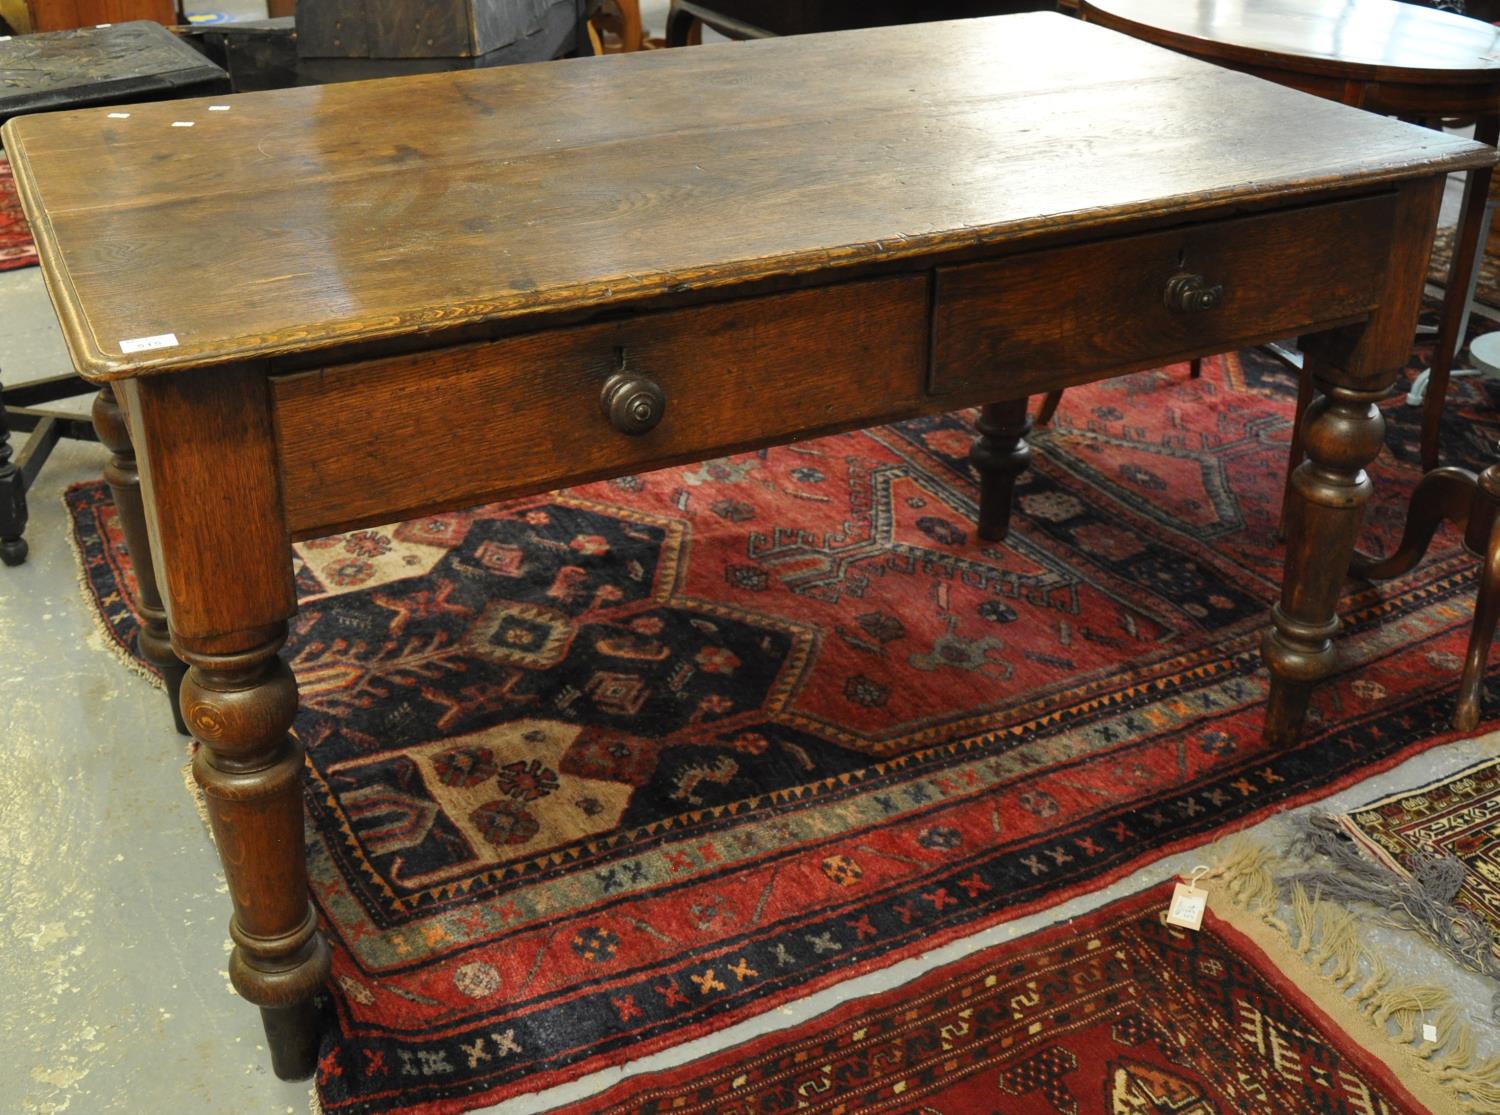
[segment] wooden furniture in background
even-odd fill
[[[1481,562],[1474,615],[1453,723],[1461,731],[1473,731],[1480,718],[1484,673],[1500,612],[1500,481],[1500,465],[1492,465],[1479,474],[1457,467],[1442,467],[1427,473],[1413,494],[1401,542],[1390,555],[1379,559],[1358,553],[1351,567],[1351,575],[1376,582],[1401,575],[1413,569],[1426,553],[1439,525],[1448,521],[1462,533],[1465,548]]]
[[[281,18],[294,16],[296,5],[296,0],[268,0],[267,6],[268,10],[268,18]]]
[[[669,46],[695,45],[701,41],[701,25],[706,25],[732,39],[751,39],[1050,10],[1056,6],[1053,0],[671,0],[665,39]]]
[[[36,34],[0,41],[0,122],[27,113],[90,105],[109,105],[229,91],[227,75],[156,22],[135,22],[109,27]],[[29,516],[25,494],[61,437],[91,437],[94,431],[88,422],[54,405],[59,401],[94,389],[74,374],[63,374],[7,390],[0,383],[0,404],[5,410],[0,424],[0,562],[10,566],[22,564],[28,552],[23,533]],[[142,647],[147,659],[159,665],[171,662],[164,617],[153,590],[146,592]],[[125,515],[127,537],[138,527],[131,546],[147,561],[143,520]],[[11,431],[31,434],[13,458],[8,436]]]
[[[1475,118],[1477,140],[1493,145],[1500,136],[1500,29],[1479,21],[1394,0],[1080,0],[1083,19],[1186,54],[1375,113],[1433,121],[1456,116]],[[1441,415],[1482,226],[1492,169],[1485,165],[1468,175],[1423,413],[1422,460],[1426,470],[1438,466]]]
[[[666,51],[245,96],[200,128],[173,129],[202,105],[143,106],[122,122],[95,110],[13,119],[3,133],[76,368],[114,387],[133,438],[174,649],[190,667],[181,700],[234,906],[231,980],[263,1013],[277,1073],[309,1074],[319,1045],[312,1000],[331,963],[305,886],[296,682],[278,654],[295,608],[292,540],[912,416],[1005,400],[1301,331],[1319,359],[1305,465],[1295,473],[1284,584],[1262,647],[1271,673],[1265,735],[1278,745],[1297,736],[1312,685],[1333,670],[1336,603],[1383,435],[1378,401],[1406,362],[1444,174],[1491,164],[1492,149],[1319,101],[1050,13]],[[988,425],[976,448],[987,515],[1006,502],[1025,436]],[[1191,297],[1208,283],[1226,292],[1212,307]]]
[[[302,58],[407,59],[476,58],[491,54],[536,33],[544,23],[549,9],[562,9],[576,20],[578,0],[530,0],[526,4],[508,0],[320,0],[300,5],[296,11],[297,49]]]
[[[652,42],[645,31],[638,0],[589,0],[588,24],[594,53],[627,53],[651,48],[663,44],[659,41]]]
[[[32,30],[36,32],[56,31],[97,26],[101,24],[116,24],[139,20],[150,20],[167,26],[178,23],[178,0],[26,0]]]
[[[229,72],[236,92],[243,92],[469,69],[477,69],[550,60],[579,50],[582,21],[574,0],[550,0],[534,10],[535,20],[517,40],[484,54],[446,57],[299,57],[297,25],[293,17],[194,25],[181,31],[206,55]]]
[[[1500,463],[1477,474],[1463,468],[1445,467],[1429,471],[1412,495],[1402,539],[1392,553],[1380,559],[1357,552],[1350,574],[1374,582],[1408,573],[1425,556],[1438,526],[1447,520],[1461,532],[1466,550],[1481,561],[1474,614],[1453,723],[1460,731],[1472,731],[1479,722],[1486,664],[1500,614],[1500,514]],[[1483,375],[1500,377],[1500,331],[1477,337],[1470,349],[1471,359]]]

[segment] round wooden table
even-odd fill
[[[1472,19],[1392,0],[1079,0],[1080,15],[1085,20],[1173,50],[1359,108],[1408,119],[1475,118],[1477,140],[1492,145],[1500,138],[1500,28]],[[1492,171],[1488,167],[1468,174],[1423,414],[1422,457],[1426,470],[1437,466],[1440,420],[1477,247],[1484,230],[1484,210]]]

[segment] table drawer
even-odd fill
[[[1098,378],[1106,374],[1226,350],[1366,316],[1378,303],[1395,223],[1394,194],[1216,221],[1174,230],[1020,254],[994,261],[938,269],[930,392],[941,395],[983,392],[997,401]],[[1216,302],[1209,308],[1169,308],[1167,291],[1176,276],[1201,276],[1207,288],[1222,288]],[[1191,302],[1194,286],[1182,278],[1177,285]]]
[[[711,456],[750,446],[910,413],[923,398],[928,342],[929,281],[925,276],[902,276],[644,315],[276,378],[273,385],[284,502],[291,530],[297,536],[444,507],[458,506]],[[659,386],[664,402],[659,422],[646,433],[620,433],[601,407],[602,390],[623,366],[615,385],[640,376]],[[616,420],[649,419],[651,399],[625,385]]]

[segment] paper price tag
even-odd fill
[[[179,346],[179,342],[174,332],[155,336],[121,340],[119,346],[122,353],[130,354]]]
[[[1436,1043],[1438,1040],[1438,1031],[1436,1026],[1431,1023],[1423,1023],[1422,1028],[1422,1035],[1424,1040],[1430,1043]]]
[[[1200,931],[1208,900],[1208,892],[1188,884],[1179,882],[1175,887],[1166,920],[1169,924],[1195,931]]]

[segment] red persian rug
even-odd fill
[[[878,1111],[912,1115],[1223,1115],[1246,1112],[1282,1112],[1300,1115],[1409,1115],[1456,1110],[1457,1097],[1440,1090],[1365,1021],[1318,995],[1360,1034],[1356,1040],[1302,988],[1322,981],[1304,967],[1289,975],[1251,939],[1210,913],[1198,933],[1163,924],[1170,887],[1132,896],[1079,919],[982,951],[901,987],[845,1005],[797,1027],[667,1071],[628,1080],[602,1096],[555,1115],[867,1115]]]
[[[37,258],[28,223],[22,211],[9,161],[0,152],[0,271],[16,269],[37,264]]]
[[[1473,596],[1474,563],[1447,534],[1413,575],[1345,599],[1344,672],[1321,690],[1305,740],[1273,753],[1259,739],[1267,680],[1256,648],[1282,569],[1275,537],[1294,383],[1272,360],[1250,353],[1210,360],[1200,381],[1176,367],[1070,391],[1020,485],[1012,539],[996,546],[975,539],[970,414],[934,417],[306,543],[295,565],[303,605],[285,652],[301,684],[312,883],[334,951],[336,1026],[318,1077],[323,1105],[332,1112],[461,1111],[666,1047],[995,922],[1097,887],[1146,861],[1355,781],[1445,738]],[[86,580],[119,646],[128,646],[135,622],[116,519],[100,484],[69,494]],[[1398,532],[1416,467],[1418,412],[1391,398],[1391,452],[1379,467],[1373,543]],[[1457,384],[1447,445],[1480,460],[1497,436],[1482,385]]]

